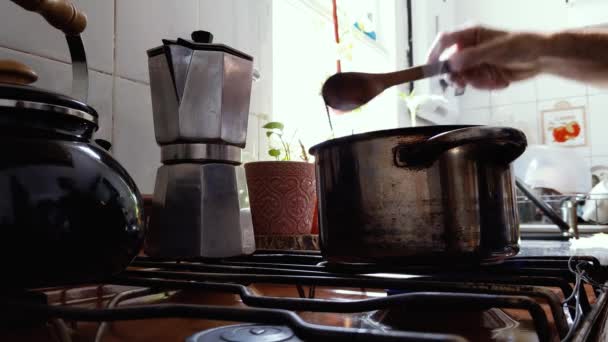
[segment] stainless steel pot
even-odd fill
[[[321,249],[330,262],[392,262],[415,263],[473,262],[495,262],[517,253],[519,235],[514,183],[510,163],[526,149],[526,137],[521,131],[510,128],[471,126],[431,126],[374,132],[335,139],[312,147],[310,151],[316,158],[316,171],[319,202]]]

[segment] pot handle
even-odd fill
[[[527,145],[525,134],[518,129],[505,127],[473,126],[454,130],[438,134],[416,145],[398,145],[393,149],[395,165],[399,167],[425,167],[429,166],[438,159],[440,155],[449,150],[457,147],[469,144],[480,144],[480,158],[506,164],[510,163],[518,157],[524,152]]]

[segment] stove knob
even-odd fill
[[[283,326],[262,325],[250,324],[244,324],[242,325],[236,325],[219,327],[198,333],[187,339],[186,342],[215,342],[219,341],[232,342],[303,342],[293,332],[289,327]]]
[[[254,335],[260,335],[265,333],[267,331],[263,328],[257,327],[250,329],[250,333]]]
[[[229,342],[272,342],[295,341],[300,341],[297,338],[293,340],[291,339],[295,337],[293,332],[290,328],[282,326],[275,326],[256,325],[252,326],[240,326],[235,327],[231,330],[226,331],[221,334],[222,340]]]

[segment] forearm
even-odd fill
[[[548,73],[579,81],[588,82],[608,86],[608,31],[598,31],[582,30],[580,31],[567,31],[544,36],[542,53],[539,57],[541,65],[542,71]]]

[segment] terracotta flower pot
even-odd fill
[[[261,162],[253,162],[245,164],[245,169],[255,236],[256,235],[304,235],[311,234],[314,210],[316,202],[315,177],[314,164],[302,162],[274,161],[263,161]]]

